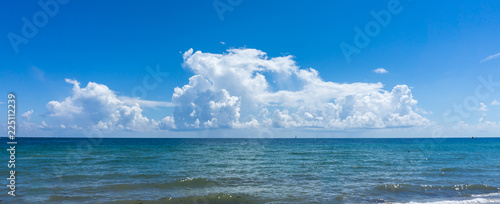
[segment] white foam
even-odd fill
[[[474,194],[470,196],[473,197],[486,197],[499,196],[500,199],[500,193],[489,193],[487,194]]]
[[[407,203],[393,203],[396,204],[484,204],[488,203],[489,204],[494,203],[498,203],[500,204],[500,198],[473,198],[475,199],[465,200],[444,200],[440,201],[422,202],[416,202],[412,201]]]

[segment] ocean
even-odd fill
[[[7,195],[8,188],[4,187],[0,203],[500,203],[500,138],[398,139],[207,139],[119,139],[57,138],[17,138],[16,155],[16,197]],[[4,184],[7,185],[9,152],[4,150],[1,154],[5,161],[1,168]],[[1,139],[7,150],[6,138]]]

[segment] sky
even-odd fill
[[[18,136],[80,137],[94,134],[109,137],[295,137],[435,137],[497,137],[500,130],[500,18],[500,1],[427,1],[423,0],[341,1],[248,1],[244,0],[170,1],[107,1],[42,0],[38,1],[7,1],[1,6],[0,49],[0,92],[5,95],[0,105],[7,109],[7,93],[16,93]],[[1,127],[6,133],[7,111],[1,111]]]

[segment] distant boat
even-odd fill
[[[295,136],[295,139],[297,139],[297,136]]]

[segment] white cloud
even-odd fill
[[[184,55],[184,66],[196,74],[190,79],[190,83],[182,88],[176,88],[173,99],[174,104],[185,104],[173,115],[178,128],[181,125],[193,127],[198,123],[205,124],[212,116],[202,118],[189,116],[195,111],[197,115],[201,111],[189,107],[198,107],[202,100],[193,103],[198,97],[207,98],[218,92],[227,92],[227,96],[224,100],[234,96],[233,106],[224,110],[231,119],[232,127],[244,126],[250,124],[262,126],[288,127],[307,127],[337,129],[356,128],[375,128],[428,125],[430,122],[415,112],[417,102],[413,97],[409,88],[405,85],[398,85],[390,92],[384,91],[382,83],[358,83],[346,84],[324,81],[319,77],[319,72],[311,68],[307,69],[300,69],[296,64],[292,56],[269,58],[263,51],[252,49],[229,49],[228,53],[220,54],[204,53],[190,49]],[[192,91],[184,96],[190,99],[179,102],[174,102],[174,98],[188,90]],[[245,113],[252,118],[245,121],[239,121],[240,115]],[[203,100],[206,104],[210,100]],[[259,117],[254,117],[257,112]],[[208,89],[210,93],[206,97]]]
[[[383,85],[379,83],[372,84],[366,83],[341,84],[332,82],[326,82],[321,79],[318,72],[311,68],[306,70],[297,68],[292,56],[279,57],[268,59],[265,53],[259,50],[251,49],[231,49],[225,54],[219,54],[203,53],[199,51],[195,52],[191,49],[184,54],[185,66],[196,74],[204,77],[211,82],[215,90],[225,89],[232,95],[241,97],[242,108],[253,108],[276,104],[286,106],[296,107],[303,103],[324,103],[338,97],[344,97],[350,95],[361,95],[379,91]],[[278,91],[270,91],[274,88],[278,88]],[[273,86],[268,82],[273,82]]]
[[[29,132],[31,133],[35,131],[45,130],[49,130],[53,129],[53,127],[48,125],[45,121],[43,121],[40,123],[39,124],[31,122],[25,120],[20,123],[19,124],[20,128],[23,129],[23,132]]]
[[[500,102],[496,101],[498,100],[493,100],[491,103],[491,105],[498,106],[500,105]]]
[[[486,119],[486,115],[484,112],[479,120],[480,123],[484,123],[488,121]]]
[[[174,104],[170,102],[160,101],[156,101],[142,100],[137,98],[133,98],[120,96],[118,98],[123,101],[126,103],[124,104],[131,105],[138,104],[142,107],[148,107],[152,108],[163,107],[174,107]]]
[[[500,53],[496,53],[498,54],[491,55],[487,57],[480,61],[480,63],[481,63],[495,59],[500,57]]]
[[[379,74],[384,74],[389,72],[386,70],[387,69],[382,68],[378,68],[372,71]]]
[[[150,120],[142,115],[142,110],[138,103],[130,105],[116,96],[116,94],[105,85],[89,82],[85,88],[81,88],[78,81],[74,80],[66,79],[66,82],[73,84],[72,95],[68,97],[63,101],[50,101],[47,105],[48,111],[46,115],[58,118],[65,127],[78,127],[117,130],[141,130],[154,127],[158,124],[154,120]]]
[[[218,54],[195,52],[191,49],[183,54],[184,61],[183,66],[194,73],[188,84],[174,89],[171,102],[149,101],[119,96],[105,85],[91,82],[82,88],[77,80],[66,79],[67,83],[73,84],[72,94],[63,101],[52,101],[47,104],[48,112],[44,115],[57,118],[60,124],[51,127],[66,129],[94,128],[108,130],[131,130],[135,131],[159,129],[164,130],[184,130],[214,128],[266,128],[270,127],[291,128],[319,128],[337,130],[356,128],[375,128],[425,126],[431,124],[429,120],[418,114],[427,112],[418,108],[410,88],[405,85],[397,85],[390,91],[384,91],[382,83],[340,83],[325,81],[319,76],[319,72],[312,68],[304,69],[299,68],[291,56],[268,58],[266,53],[255,49],[231,49],[226,53]],[[159,121],[152,120],[142,115],[142,107],[174,107],[173,113]]]
[[[416,109],[415,107],[415,112],[425,115],[431,115],[434,113],[432,111],[428,111],[421,109],[417,107]]]
[[[282,111],[276,110],[272,117],[273,127],[307,127],[337,129],[362,128],[373,128],[417,126],[422,126],[430,124],[428,120],[412,110],[416,105],[417,101],[413,99],[410,89],[405,85],[398,85],[390,92],[375,92],[369,95],[347,96],[347,97],[335,99],[332,103],[326,103],[318,105],[301,105],[293,114],[286,110]]]
[[[212,84],[207,79],[200,75],[196,75],[190,78],[189,83],[181,88],[176,88],[172,98],[172,101],[175,106],[175,108],[173,116],[175,120],[175,126],[178,128],[185,128],[189,129],[194,128],[211,128],[224,127],[229,128],[234,126],[238,123],[240,106],[240,101],[238,97],[230,96],[228,92],[225,89],[215,90]]]
[[[480,108],[479,106],[478,110],[484,112],[488,111],[487,107],[488,106],[483,103],[480,103]]]
[[[169,130],[176,129],[175,123],[173,118],[172,116],[168,116],[164,118],[158,123],[158,128],[162,130]]]
[[[26,112],[22,114],[22,117],[27,121],[29,121],[30,120],[33,113],[34,112],[33,109],[31,110]]]
[[[461,137],[465,136],[470,137],[472,136],[477,137],[498,137],[498,133],[500,130],[500,123],[496,122],[488,121],[484,113],[479,120],[478,124],[472,124],[466,123],[462,121],[455,125],[450,127],[440,127],[445,130],[446,130],[443,136],[450,137]]]

